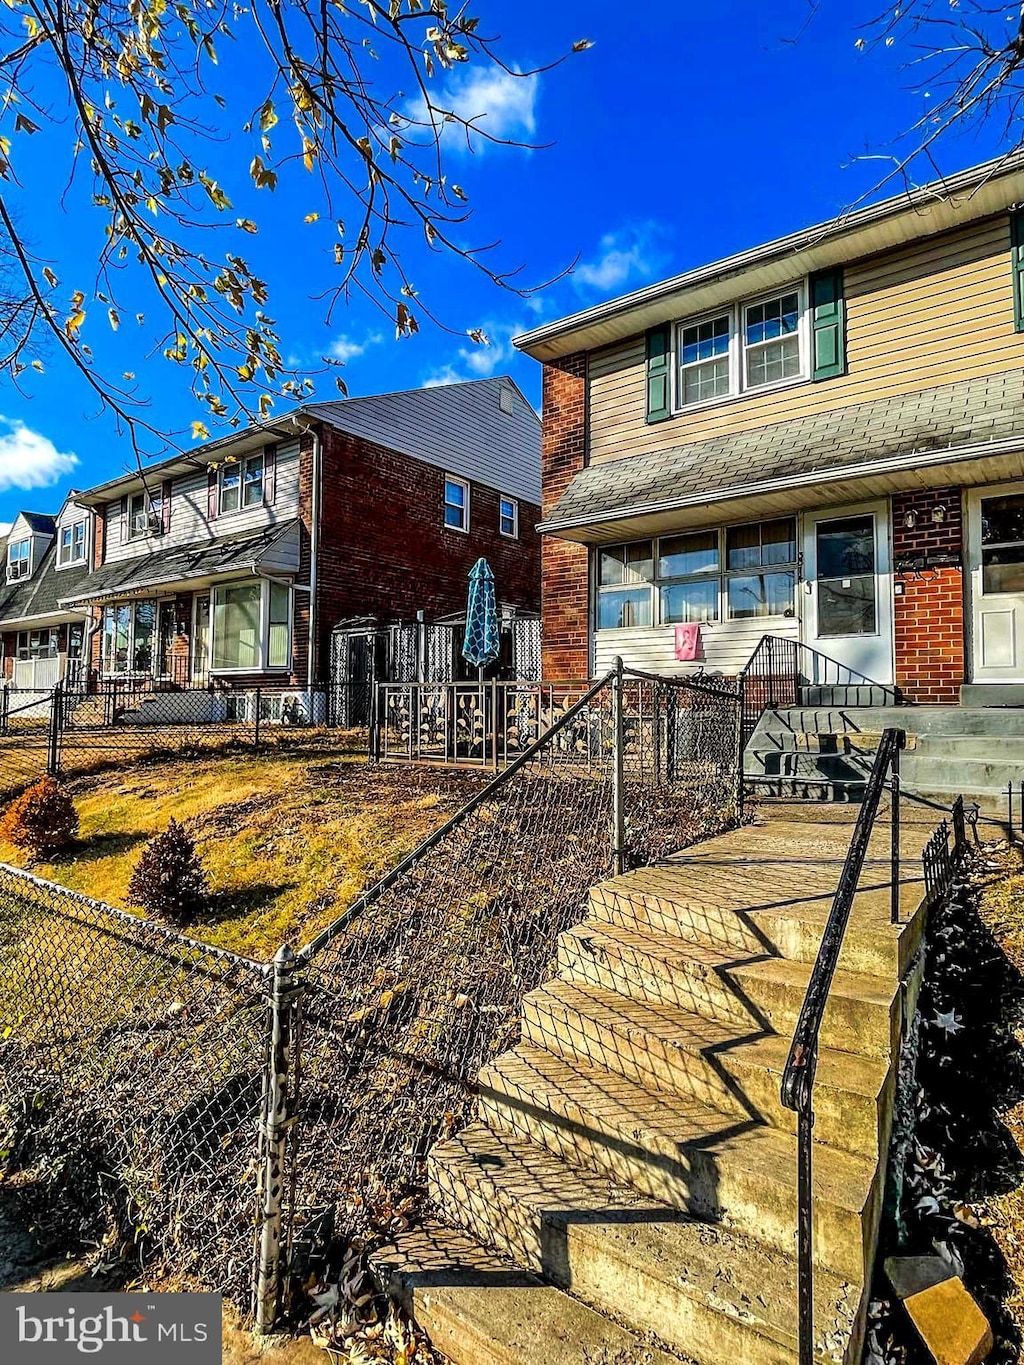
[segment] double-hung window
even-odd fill
[[[517,500],[502,496],[499,503],[499,529],[501,535],[511,538],[518,538],[518,528],[519,506]]]
[[[84,562],[86,553],[86,522],[82,520],[61,528],[58,558],[58,566],[63,567]]]
[[[27,539],[12,542],[8,547],[7,577],[10,582],[29,576],[31,564],[31,542]]]
[[[677,410],[806,377],[807,369],[804,311],[805,288],[801,285],[769,297],[747,301],[710,316],[681,322],[676,329],[676,359],[675,404]]]
[[[128,501],[128,539],[142,538],[151,535],[160,530],[162,511],[162,500],[160,496],[152,497],[146,491],[131,495]]]
[[[684,624],[701,624],[773,617],[793,617],[795,606],[797,546],[795,518],[783,518],[766,522],[688,532],[601,549],[597,554],[596,623],[599,630]]]
[[[260,452],[239,461],[223,465],[220,475],[218,511],[222,514],[262,504],[264,497],[265,466],[264,455]]]
[[[444,487],[444,525],[448,528],[465,532],[469,530],[469,517],[470,499],[469,484],[463,480],[446,475]]]

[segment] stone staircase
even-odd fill
[[[1005,815],[1007,784],[1024,782],[1024,708],[966,707],[803,707],[764,713],[745,753],[745,772],[757,780],[756,789],[760,794],[831,799],[858,799],[883,730],[888,726],[905,729],[909,741],[900,766],[904,792],[947,807],[959,793],[969,802],[976,800],[987,814]]]
[[[653,868],[636,871],[594,887],[586,920],[559,939],[556,977],[524,998],[520,1044],[481,1071],[478,1122],[431,1153],[428,1170],[437,1221],[397,1241],[378,1258],[395,1292],[454,1365],[662,1365],[682,1359],[705,1365],[788,1365],[796,1360],[796,1119],[778,1100],[783,1067],[851,833],[841,810],[745,826]],[[865,869],[825,1018],[816,1090],[815,1186],[816,1326],[819,1360],[858,1360],[881,1205],[900,1037],[914,999],[924,914],[918,863],[904,865],[901,926],[890,926],[884,826]],[[918,853],[929,829],[910,824],[904,842]]]

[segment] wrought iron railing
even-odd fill
[[[889,684],[882,684],[795,639],[767,634],[763,636],[740,676],[744,748],[764,711],[819,703],[819,698],[828,697],[830,705],[901,705],[905,703],[899,688]]]
[[[892,728],[884,730],[866,787],[849,847],[793,1037],[781,1085],[781,1103],[797,1114],[798,1276],[799,1365],[814,1365],[813,1159],[814,1089],[821,1028],[845,933],[876,822],[883,792],[890,791],[890,918],[895,925],[900,919],[900,755],[906,744],[906,731]],[[951,810],[952,826],[944,820],[922,850],[926,902],[931,903],[950,885],[957,862],[967,846],[968,821],[962,796],[957,798]],[[948,847],[952,828],[953,848]]]

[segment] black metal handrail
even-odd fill
[[[798,1245],[799,1365],[814,1365],[813,1330],[813,1093],[821,1028],[844,937],[884,790],[891,789],[891,922],[899,923],[900,860],[899,783],[900,754],[906,744],[906,731],[891,728],[883,731],[824,932],[792,1041],[781,1084],[781,1103],[798,1115]]]
[[[884,693],[888,705],[904,705],[905,701],[899,688],[889,684],[883,684],[794,638],[767,634],[762,637],[739,676],[744,748],[751,735],[761,714],[766,710],[801,705],[805,689],[816,687],[843,691],[843,705],[866,704],[862,694]]]

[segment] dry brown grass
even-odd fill
[[[172,815],[187,826],[207,870],[213,895],[211,910],[190,932],[210,943],[265,960],[284,942],[302,943],[327,924],[368,885],[410,851],[484,782],[480,774],[368,766],[359,756],[345,755],[329,761],[300,753],[274,752],[263,754],[162,760],[135,764],[118,771],[74,779],[69,784],[80,819],[80,840],[70,857],[31,864],[40,875],[112,905],[125,908],[128,882],[144,841],[165,829]],[[0,842],[0,860],[19,866],[29,865],[28,854]]]

